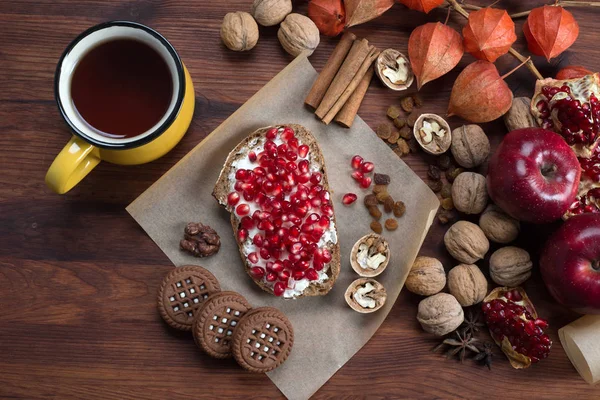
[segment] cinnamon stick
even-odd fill
[[[354,121],[374,74],[374,68],[372,65],[363,77],[359,84],[346,103],[335,117],[334,121],[347,128],[351,127]]]
[[[328,112],[322,119],[325,124],[329,124],[345,104],[356,89],[369,68],[370,68],[381,52],[378,48],[371,47],[368,55],[361,65],[354,77]]]
[[[361,67],[373,47],[368,44],[368,40],[364,39],[353,41],[353,44],[347,56],[326,92],[322,100],[315,113],[321,120],[325,117],[354,78],[356,74]]]
[[[331,54],[324,67],[314,84],[305,100],[305,104],[315,109],[319,106],[326,92],[349,52],[353,44],[356,39],[356,35],[350,32],[345,32],[336,47]]]

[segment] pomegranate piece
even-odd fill
[[[369,173],[373,171],[375,167],[373,163],[371,162],[365,162],[361,164],[360,169],[363,173]]]
[[[276,282],[273,288],[274,295],[279,297],[283,295],[286,289],[286,285],[282,282]]]
[[[263,279],[266,273],[264,268],[260,267],[252,267],[250,270],[250,272],[255,279]]]
[[[539,318],[532,303],[522,288],[513,288],[501,287],[493,290],[484,300],[482,304],[482,309],[492,337],[508,358],[513,367],[519,369],[529,367],[532,363],[536,363],[548,356],[553,342],[544,331],[548,326],[547,321]]]
[[[360,180],[360,185],[361,187],[366,189],[370,187],[372,182],[372,178],[370,177],[362,177],[364,178]]]
[[[248,154],[248,157],[249,161],[253,163],[257,161],[257,156],[255,152],[254,151],[250,151]]]
[[[311,269],[306,270],[304,274],[305,274],[306,278],[312,281],[318,280],[319,276],[317,271],[316,270],[311,268]]]
[[[351,174],[352,178],[359,182],[364,178],[364,174],[361,171],[357,170]]]
[[[249,205],[244,203],[245,204],[241,204],[236,207],[236,214],[239,216],[245,216],[249,214],[250,210],[250,209]]]
[[[237,235],[238,240],[241,244],[242,243],[248,238],[248,231],[245,229],[239,229]]]
[[[239,193],[235,192],[231,192],[230,194],[229,192],[227,199],[228,205],[233,206],[234,206],[239,202],[240,198],[240,197]]]
[[[600,76],[597,72],[579,78],[558,80],[549,78],[537,81],[534,95],[532,99],[531,110],[537,121],[542,127],[559,133],[571,147],[578,156],[582,172],[577,198],[563,218],[566,219],[574,215],[600,212],[600,147]]]
[[[298,156],[301,158],[306,158],[309,152],[309,146],[308,146],[304,144],[298,147]]]
[[[358,170],[363,162],[363,158],[359,155],[354,155],[351,161],[351,165],[353,169]]]
[[[344,205],[350,205],[354,203],[357,199],[357,195],[353,193],[348,193],[344,195],[342,201]],[[327,221],[327,226],[329,222],[330,221]]]

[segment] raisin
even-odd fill
[[[377,128],[376,132],[377,136],[384,140],[389,138],[392,133],[391,131],[391,127],[389,125],[385,124],[380,124]]]
[[[400,129],[404,127],[405,127],[406,123],[406,118],[402,117],[400,118],[398,118],[394,119],[394,124],[396,127],[396,128]]]
[[[378,206],[369,206],[368,209],[370,214],[374,219],[378,220],[381,218],[382,214]]]
[[[374,173],[374,181],[376,185],[389,185],[390,181],[390,176],[385,174]]]
[[[384,209],[386,213],[389,213],[393,211],[393,208],[395,203],[394,199],[390,196],[388,196],[384,201]]]
[[[454,204],[453,203],[452,198],[446,198],[441,201],[441,205],[444,210],[451,210],[454,208]]]
[[[400,136],[399,132],[397,131],[393,131],[390,136],[387,140],[390,144],[395,144],[398,140]]]
[[[438,181],[441,179],[441,171],[438,167],[434,165],[430,165],[428,171],[428,176],[431,180]]]
[[[387,219],[385,222],[385,228],[389,231],[395,231],[398,227],[398,222],[394,219]]]
[[[376,184],[373,188],[373,193],[377,195],[378,194],[383,192],[387,193],[387,185]]]
[[[390,105],[387,111],[387,115],[390,119],[394,120],[400,116],[401,114],[401,110],[397,107],[392,105],[391,107]]]
[[[429,180],[427,183],[431,190],[437,193],[441,191],[443,187],[443,182],[440,180]]]
[[[401,99],[400,103],[403,110],[408,113],[412,112],[414,107],[414,100],[412,96],[405,96],[405,97]]]
[[[394,204],[393,209],[394,215],[399,218],[403,216],[405,214],[406,208],[405,204],[401,201],[398,201]]]
[[[378,204],[378,202],[376,196],[373,194],[369,194],[365,196],[364,200],[364,204],[366,207],[373,206],[377,206]]]
[[[440,169],[444,171],[448,170],[450,167],[452,163],[450,156],[446,154],[443,154],[437,158],[437,164]]]
[[[382,233],[383,229],[383,228],[380,222],[378,221],[372,221],[370,225],[370,227],[375,233],[380,234]]]
[[[450,183],[445,183],[442,188],[441,193],[442,198],[451,198],[452,196],[452,184]]]
[[[407,126],[405,126],[401,128],[399,132],[401,138],[406,139],[404,140],[409,140],[413,138],[413,132],[411,128]]]

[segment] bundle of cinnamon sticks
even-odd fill
[[[305,104],[313,108],[317,117],[327,124],[334,120],[341,125],[347,128],[351,127],[374,73],[373,63],[381,52],[365,39],[359,39],[352,33],[346,32],[334,50],[305,100]]]

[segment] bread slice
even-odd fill
[[[217,201],[231,213],[231,223],[234,235],[238,243],[239,250],[246,271],[256,284],[265,291],[274,294],[273,286],[276,282],[267,282],[265,278],[257,279],[250,273],[252,267],[257,265],[264,268],[267,262],[259,257],[258,263],[252,264],[248,259],[248,254],[261,250],[252,243],[253,236],[258,232],[265,234],[256,228],[251,229],[246,240],[240,242],[238,232],[241,228],[241,217],[236,215],[235,208],[243,203],[251,204],[250,218],[260,205],[245,201],[243,196],[235,206],[230,206],[227,200],[229,193],[235,191],[234,186],[236,181],[235,174],[238,169],[246,169],[251,170],[259,166],[259,162],[250,162],[248,156],[250,150],[259,154],[267,140],[266,133],[273,128],[278,128],[280,132],[285,127],[291,128],[295,133],[300,145],[304,144],[309,147],[308,159],[310,172],[319,172],[323,175],[320,184],[325,191],[330,191],[323,154],[314,136],[304,126],[293,124],[266,127],[256,130],[235,147],[228,156],[214,189],[213,194]],[[318,244],[318,248],[327,248],[331,255],[331,259],[318,274],[320,279],[310,281],[305,278],[298,281],[290,278],[288,287],[282,296],[286,298],[298,298],[308,296],[318,296],[327,294],[331,289],[340,272],[340,251],[335,214],[330,217],[330,222]],[[284,260],[289,256],[289,252],[283,250],[280,259]],[[322,215],[319,208],[309,210],[307,216],[314,212]],[[289,200],[289,196],[297,190],[295,185],[291,192],[285,195],[285,200]],[[277,145],[283,143],[279,134],[275,141]],[[292,223],[286,222],[283,227],[290,227]],[[329,203],[333,208],[333,201]],[[298,158],[296,164],[302,159]],[[311,183],[305,184],[310,187]]]

